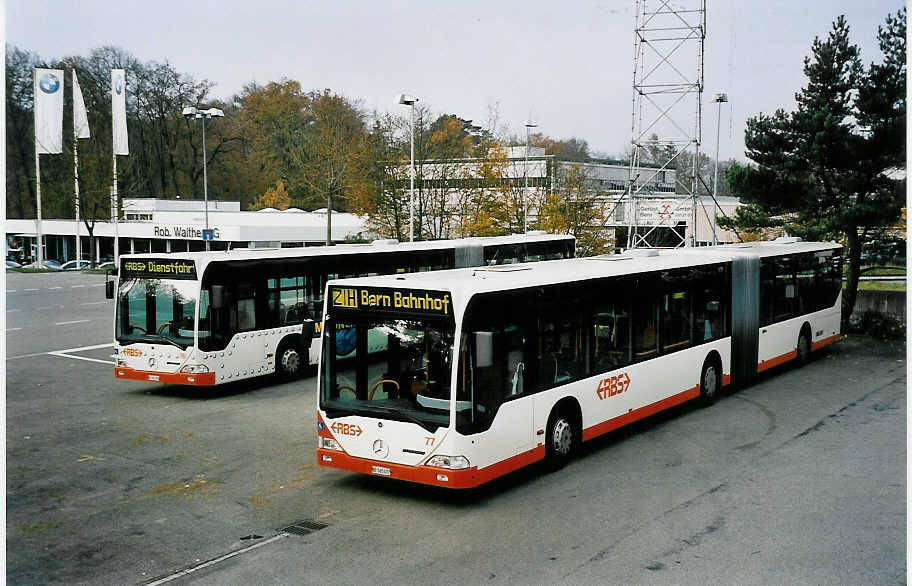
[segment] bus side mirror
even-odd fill
[[[315,330],[315,322],[310,319],[305,319],[302,324],[301,342],[302,348],[309,348],[311,344]]]
[[[222,285],[212,285],[210,292],[210,307],[215,310],[218,310],[224,308],[226,303],[225,294],[225,287]]]
[[[477,331],[475,334],[475,364],[476,368],[489,367],[493,365],[493,359],[494,355],[493,346],[494,333],[487,331]]]
[[[107,280],[105,283],[105,295],[106,299],[114,299],[114,289],[115,281],[111,280]]]

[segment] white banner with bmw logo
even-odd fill
[[[64,71],[55,69],[43,69],[35,68],[34,73],[34,116],[36,149],[39,154],[57,154],[62,153],[63,109],[63,87]]]
[[[113,151],[115,155],[129,155],[125,99],[125,71],[122,69],[112,69],[112,94],[113,138]]]

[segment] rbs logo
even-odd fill
[[[625,372],[618,375],[603,379],[598,383],[597,394],[600,400],[604,400],[608,397],[620,394],[628,390],[631,380],[628,374]]]

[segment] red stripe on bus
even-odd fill
[[[730,385],[731,383],[731,376],[729,375],[724,375],[723,373],[722,382],[722,386],[725,387]]]
[[[646,406],[636,409],[622,415],[595,425],[583,430],[582,437],[584,441],[588,440],[664,410],[699,396],[699,385],[682,392]]]
[[[773,368],[796,358],[797,356],[797,350],[791,350],[791,351],[764,361],[758,364],[757,371],[758,373]]]
[[[216,374],[213,372],[197,374],[156,372],[152,371],[143,371],[122,367],[115,367],[114,372],[115,378],[124,379],[157,382],[167,384],[189,385],[196,386],[211,386],[216,384]]]
[[[343,452],[318,448],[316,451],[318,463],[323,466],[376,476],[375,466],[388,470],[390,474],[381,476],[430,485],[462,489],[473,488],[535,462],[544,458],[545,448],[541,444],[534,448],[481,469],[474,467],[462,470],[455,470],[425,466],[410,466],[351,456]],[[439,475],[445,476],[447,480],[438,479]],[[325,456],[331,460],[324,460]]]
[[[815,351],[825,346],[833,343],[840,339],[840,335],[838,334],[824,338],[823,338],[813,343],[811,349]]]

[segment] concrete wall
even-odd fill
[[[876,290],[863,290],[859,289],[853,313],[853,319],[861,318],[865,311],[876,311],[905,323],[906,319],[906,291]]]

